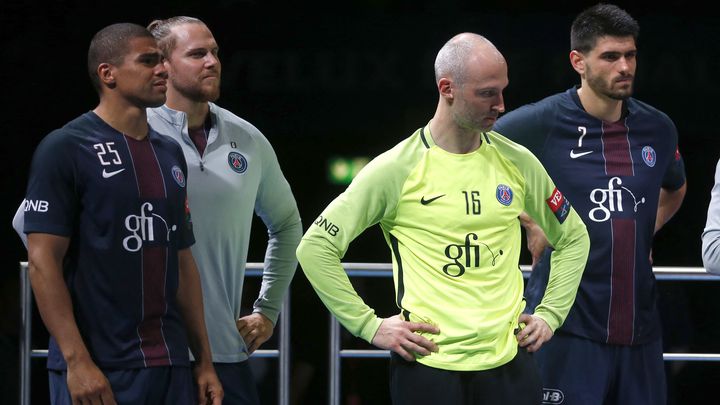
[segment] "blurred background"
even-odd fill
[[[348,0],[340,2],[297,2],[264,0],[106,2],[59,0],[33,1],[3,0],[0,6],[0,80],[3,111],[0,122],[3,197],[0,201],[2,247],[0,279],[0,398],[3,403],[17,403],[19,311],[18,263],[27,259],[26,252],[11,227],[11,219],[24,194],[30,160],[36,145],[48,132],[96,106],[97,99],[86,75],[86,49],[93,34],[108,24],[125,21],[145,25],[153,19],[179,15],[197,16],[207,23],[220,45],[223,76],[220,104],[259,127],[273,145],[299,205],[305,229],[345,186],[343,182],[355,163],[371,158],[401,141],[431,118],[437,103],[432,67],[436,51],[454,34],[468,30],[485,35],[502,51],[509,65],[510,85],[504,94],[507,110],[566,89],[580,81],[568,63],[570,23],[575,15],[594,1],[513,1],[495,2],[448,0]],[[616,1],[639,21],[641,28],[635,96],[670,115],[679,129],[679,148],[685,159],[689,188],[681,211],[657,234],[653,254],[657,266],[701,266],[700,245],[720,142],[715,125],[720,85],[720,16],[700,1]],[[292,376],[292,404],[327,404],[328,314],[298,268],[291,290]],[[720,353],[718,282],[658,282],[665,330],[665,351]],[[389,404],[386,359],[343,360],[342,391],[343,404]],[[687,363],[667,363],[670,404],[706,404],[720,378],[720,363]],[[390,262],[390,254],[378,228],[371,228],[352,244],[345,262]],[[355,279],[356,287],[381,316],[394,315],[392,280],[382,279]],[[257,359],[253,361],[264,403],[276,403],[276,361]],[[43,359],[35,359],[33,365],[33,403],[47,403],[47,385]],[[249,261],[262,261],[267,236],[260,220],[254,226]],[[47,337],[38,315],[34,315],[33,348],[47,348]],[[258,293],[258,281],[250,279],[244,293],[248,308]],[[343,348],[369,348],[365,343],[344,334]],[[531,262],[525,251],[521,264]],[[265,348],[273,348],[275,337]]]

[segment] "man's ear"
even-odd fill
[[[570,62],[574,70],[582,76],[585,72],[585,56],[580,52],[576,50],[572,50],[569,55]]]
[[[440,96],[447,100],[450,103],[452,103],[454,96],[454,88],[452,80],[443,77],[438,81],[437,85]]]
[[[114,67],[108,63],[101,63],[97,68],[97,74],[100,82],[110,88],[114,88],[116,85],[116,79],[114,75],[115,71]]]

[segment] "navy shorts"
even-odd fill
[[[393,405],[435,405],[442,404],[465,405],[539,405],[541,400],[541,384],[538,370],[533,358],[525,349],[519,348],[516,357],[508,363],[494,369],[478,371],[456,371],[433,368],[416,362],[408,362],[392,352],[390,368],[390,388]]]
[[[224,394],[223,405],[260,405],[259,395],[256,382],[250,368],[248,360],[237,363],[213,363],[216,372],[223,388]],[[198,389],[194,386],[193,390]]]
[[[145,368],[122,370],[102,370],[109,382],[113,391],[114,398],[118,405],[125,404],[155,404],[178,405],[196,405],[198,401],[193,392],[193,379],[190,367],[150,367]],[[73,405],[67,386],[67,371],[48,370],[51,404],[56,405]]]
[[[557,331],[555,336],[536,353],[535,358],[539,366],[543,382],[543,405],[627,405],[666,405],[666,382],[661,339],[642,345],[631,346],[611,345],[601,343]]]

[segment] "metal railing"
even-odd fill
[[[20,262],[21,301],[20,368],[20,405],[30,405],[30,378],[31,358],[40,357],[47,357],[47,350],[35,350],[31,348],[32,295],[27,270],[27,262]],[[341,401],[341,359],[346,358],[390,358],[390,352],[386,350],[349,350],[341,348],[341,327],[335,317],[330,316],[329,401],[331,405],[338,405]],[[279,341],[277,350],[257,350],[252,357],[265,358],[278,358],[278,372],[279,376],[278,393],[278,404],[289,405],[290,353],[290,307],[288,294],[283,303],[279,324]],[[673,267],[655,267],[654,272],[658,280],[677,281],[720,281],[720,276],[707,273],[703,268]],[[392,265],[388,263],[342,263],[349,277],[392,278]],[[720,361],[720,354],[686,353],[663,353],[664,361],[677,361],[716,362]],[[246,276],[262,276],[263,263],[247,263]],[[529,276],[530,266],[520,266],[525,278]]]
[[[341,358],[390,358],[390,350],[344,350],[341,346],[341,326],[335,317],[331,315],[330,319],[329,404],[334,405],[339,405],[341,401]],[[680,281],[720,281],[720,276],[707,273],[704,268],[674,267],[655,267],[654,272],[657,280]],[[388,263],[344,263],[343,266],[349,277],[392,277],[392,265]],[[713,353],[709,354],[697,353],[663,353],[664,361],[681,361],[714,362],[720,361],[720,354]],[[529,277],[530,265],[522,265],[521,269],[525,278]]]
[[[31,344],[32,320],[32,294],[29,279],[27,262],[20,262],[20,315],[21,329],[19,346],[20,350],[20,405],[29,405],[31,401],[30,391],[31,385],[31,358],[46,358],[48,354],[48,349],[32,349]],[[290,313],[289,290],[282,305],[279,321],[279,330],[278,349],[256,350],[251,357],[264,358],[278,358],[278,405],[289,405],[290,361]],[[246,276],[262,276],[263,263],[246,263]]]

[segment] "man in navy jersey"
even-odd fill
[[[666,394],[660,321],[656,303],[656,290],[651,258],[653,236],[679,209],[685,194],[684,164],[678,151],[676,127],[664,113],[631,97],[636,66],[638,24],[629,14],[614,5],[599,4],[580,13],[572,23],[570,63],[582,80],[579,86],[510,112],[499,120],[495,128],[500,133],[528,147],[541,161],[553,179],[584,220],[590,236],[591,251],[575,302],[564,324],[536,355],[543,378],[545,404],[584,405],[617,404],[650,405],[665,404]],[[549,244],[531,218],[523,217],[534,267],[526,292],[530,311],[542,299],[547,283],[552,249],[543,249]]]
[[[134,24],[114,24],[99,31],[91,42],[88,54],[89,75],[100,97],[98,106],[45,137],[34,153],[24,207],[24,230],[28,235],[29,274],[41,316],[51,335],[48,358],[52,403],[143,403],[164,404],[221,403],[223,392],[212,365],[204,321],[199,276],[189,248],[194,242],[186,199],[186,165],[179,145],[148,127],[145,108],[161,105],[165,100],[167,74],[156,41],[146,29]],[[197,361],[194,371],[189,369],[188,344]],[[201,391],[195,397],[192,390],[193,372]]]

